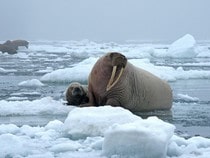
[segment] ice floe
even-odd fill
[[[32,87],[40,87],[45,85],[37,79],[30,79],[32,80],[23,81],[18,84],[19,86]]]
[[[129,62],[136,66],[144,69],[152,73],[165,80],[170,81],[174,81],[182,79],[195,79],[210,78],[210,71],[208,70],[184,70],[183,67],[179,67],[175,69],[174,67],[166,66],[157,66],[151,63],[149,59],[130,59]],[[40,80],[44,82],[71,82],[76,81],[83,82],[81,83],[87,82],[88,76],[93,66],[97,60],[99,58],[95,58],[91,57],[81,62],[76,65],[71,65],[74,67],[56,70],[50,73],[48,73],[41,77]]]
[[[196,41],[192,35],[188,34],[184,36],[172,43],[169,47],[167,54],[167,56],[178,58],[187,58],[185,57],[189,58],[194,57],[198,54],[197,53],[195,50],[196,45]]]
[[[108,157],[123,158],[147,158],[151,157],[160,158],[167,158],[171,157],[184,158],[190,158],[194,157],[199,158],[207,158],[210,153],[210,139],[201,137],[192,137],[187,139],[177,136],[174,132],[175,126],[165,122],[155,117],[150,117],[146,119],[143,119],[122,108],[117,107],[105,106],[103,107],[98,107],[76,108],[70,111],[65,121],[64,122],[57,120],[51,121],[46,125],[42,127],[38,126],[33,127],[28,125],[24,125],[19,127],[13,124],[0,124],[0,157],[53,157],[76,157],[87,158],[91,156],[93,158],[104,158]]]
[[[43,98],[39,99],[41,100],[27,101],[29,100],[23,101],[12,101],[0,100],[0,114],[1,116],[14,115],[43,115],[52,114],[56,115],[63,114],[67,114],[71,108],[71,107],[62,105],[62,102],[54,100],[50,97],[47,97]]]

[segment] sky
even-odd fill
[[[78,40],[87,39],[97,41],[124,41],[129,40],[172,41],[186,34],[190,34],[194,36],[196,40],[210,40],[210,0],[0,0],[0,40],[16,39],[37,40]]]

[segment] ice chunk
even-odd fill
[[[99,137],[87,137],[85,141],[84,140],[84,145],[88,147],[88,148],[92,147],[90,148],[97,150],[102,150],[102,146],[104,139],[104,137],[97,136]]]
[[[189,158],[194,157],[205,158],[209,157],[210,151],[210,139],[205,138],[201,137],[194,137],[187,139],[182,138],[178,136],[174,135],[171,139],[168,148],[167,155],[170,157],[174,157]]]
[[[104,141],[103,146],[103,152],[106,156],[117,155],[126,157],[147,158],[162,158],[166,157],[167,148],[170,138],[173,136],[175,127],[171,124],[164,122],[156,117],[151,117],[145,120],[139,120],[132,123],[130,123],[119,125],[114,125],[106,132]]]
[[[195,102],[199,101],[199,98],[195,97],[192,97],[186,94],[177,94],[177,98],[180,100],[186,101],[189,102]]]
[[[11,124],[1,124],[0,127],[0,134],[4,134],[8,133],[15,134],[20,131],[19,127],[15,126],[17,125]]]
[[[203,48],[201,45],[200,47],[196,47],[196,50],[198,53],[197,57],[204,58],[210,58],[210,50],[207,46],[203,46]],[[208,64],[210,63],[205,63]]]
[[[196,42],[193,36],[189,34],[186,34],[186,35],[182,37],[174,42],[169,46],[168,53],[167,55],[171,57],[180,58],[187,58],[196,57],[197,53],[195,49],[196,45]]]
[[[75,66],[73,67],[69,68],[61,69],[56,70],[41,77],[41,81],[48,82],[74,82],[72,81],[86,82],[87,80],[87,78],[93,66],[97,60],[97,58],[95,58],[91,57],[91,58],[86,59],[83,61],[77,64],[71,66]]]
[[[62,122],[58,120],[53,120],[55,121],[50,121],[45,127],[45,129],[50,130],[48,129],[52,129],[56,131],[62,131],[64,123],[63,125],[63,122]]]
[[[23,81],[18,84],[19,86],[32,87],[40,87],[45,85],[37,79],[30,79],[32,80]]]
[[[24,101],[10,101],[0,100],[0,114],[1,116],[12,115],[48,115],[46,114],[58,115],[62,114],[63,115],[68,114],[68,113],[73,107],[63,105],[62,102],[54,100],[50,97],[46,97],[39,100],[29,101],[28,100]]]
[[[55,145],[50,148],[50,151],[57,152],[57,153],[62,152],[73,151],[77,151],[80,147],[81,149],[81,144],[79,144],[79,143],[75,141],[70,141],[69,139],[69,142],[62,143],[58,144]]]
[[[26,135],[30,137],[35,137],[37,133],[43,132],[44,130],[44,128],[42,127],[33,127],[28,125],[24,125],[20,128],[21,130],[21,134]]]
[[[120,107],[102,106],[104,107],[94,107],[76,108],[71,111],[68,116],[64,123],[64,126],[65,130],[71,138],[76,139],[82,138],[90,136],[103,136],[105,131],[112,125],[115,124],[122,124],[132,122],[138,120],[142,119],[141,118],[137,116],[132,114],[131,112]]]
[[[27,141],[27,137],[22,137],[11,134],[3,134],[1,135],[0,136],[0,156],[1,158],[8,157],[15,157],[17,155],[21,155],[23,156],[30,153],[26,144],[28,143],[26,143]]]

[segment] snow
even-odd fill
[[[199,137],[194,137],[187,139],[182,138],[175,135],[174,135],[170,141],[168,148],[167,154],[171,157],[188,158],[194,157],[199,158],[208,158],[210,153],[210,139],[203,138],[198,136]]]
[[[77,142],[72,141],[68,141],[68,143],[63,143],[57,144],[50,148],[50,151],[55,152],[65,152],[72,151],[76,151],[81,148],[81,144]]]
[[[114,155],[118,155],[126,157],[150,158],[150,157],[161,158],[166,157],[167,147],[170,139],[174,133],[174,131],[175,127],[172,125],[164,122],[155,117],[151,117],[146,120],[140,120],[130,123],[119,125],[114,125],[106,132],[104,141],[103,146],[103,153],[108,156]]]
[[[104,131],[111,125],[116,123],[121,124],[131,122],[140,119],[140,118],[136,116],[131,114],[132,113],[119,107],[113,108],[110,106],[103,106],[105,107],[101,107],[95,108],[96,107],[82,108],[77,108],[72,110],[69,114],[67,118],[64,123],[65,129],[71,138],[81,138],[91,136],[102,136],[104,135]]]
[[[209,58],[210,56],[210,49],[207,47],[196,47],[196,52],[197,50],[198,54],[196,57],[203,58]]]
[[[46,74],[43,76],[42,76],[40,80],[44,82],[70,82],[77,81],[84,82],[86,81],[89,74],[94,64],[97,60],[97,58],[96,58],[91,57],[87,59],[78,64],[73,66],[72,68],[68,68],[56,70],[50,73]]]
[[[24,125],[19,127],[13,124],[0,124],[0,157],[65,157],[77,157],[86,158],[90,157],[97,158],[113,157],[118,158],[137,157],[135,158],[159,157],[164,158],[175,157],[182,158],[186,157],[207,158],[210,153],[210,139],[199,137],[192,137],[187,139],[177,136],[174,132],[174,125],[167,123],[155,117],[150,117],[146,119],[143,119],[122,108],[118,107],[105,106],[103,107],[97,107],[75,108],[69,112],[68,116],[64,122],[57,120],[51,121],[46,125],[42,127],[38,126],[33,127],[28,125]],[[74,127],[77,132],[71,132]]]
[[[1,116],[14,115],[43,115],[52,114],[56,115],[67,114],[71,109],[71,107],[62,105],[62,102],[54,100],[50,97],[46,97],[39,100],[29,101],[28,100],[24,101],[12,101],[0,100],[0,114]]]
[[[7,133],[14,134],[18,132],[19,132],[19,128],[15,125],[14,124],[10,124],[4,125],[6,124],[1,124],[0,127],[0,134],[6,134]]]
[[[12,134],[11,134],[7,133],[9,134],[4,134],[0,135],[0,144],[1,142],[0,155],[2,157],[14,157],[18,155],[20,155],[24,156],[30,154],[27,152],[29,152],[27,145],[27,137],[22,137],[16,136]]]
[[[170,45],[167,54],[171,57],[180,58],[178,57],[185,58],[189,58],[194,57],[198,54],[197,53],[195,50],[196,42],[193,36],[189,34],[186,34],[186,35],[177,40]]]
[[[155,49],[152,53],[150,50],[150,52],[148,51],[149,54],[153,56],[157,57],[166,58],[164,57],[175,58],[190,58],[197,57],[199,58],[210,57],[210,49],[209,51],[208,47],[199,47],[195,39],[192,35],[188,34],[187,34],[175,41],[167,47],[169,48],[167,49]]]

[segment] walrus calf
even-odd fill
[[[81,85],[81,84],[77,82],[72,82],[74,83],[71,83],[67,89],[66,94],[67,105],[78,105],[83,104],[88,102],[88,98],[87,94],[88,96],[87,86]]]
[[[148,111],[164,109],[170,109],[172,106],[172,91],[168,83],[162,80],[151,73],[137,67],[128,62],[126,57],[119,53],[115,52],[111,52],[104,55],[97,61],[93,67],[89,76],[88,83],[88,92],[89,102],[80,106],[104,106],[102,105],[120,106],[126,108],[133,112]]]

